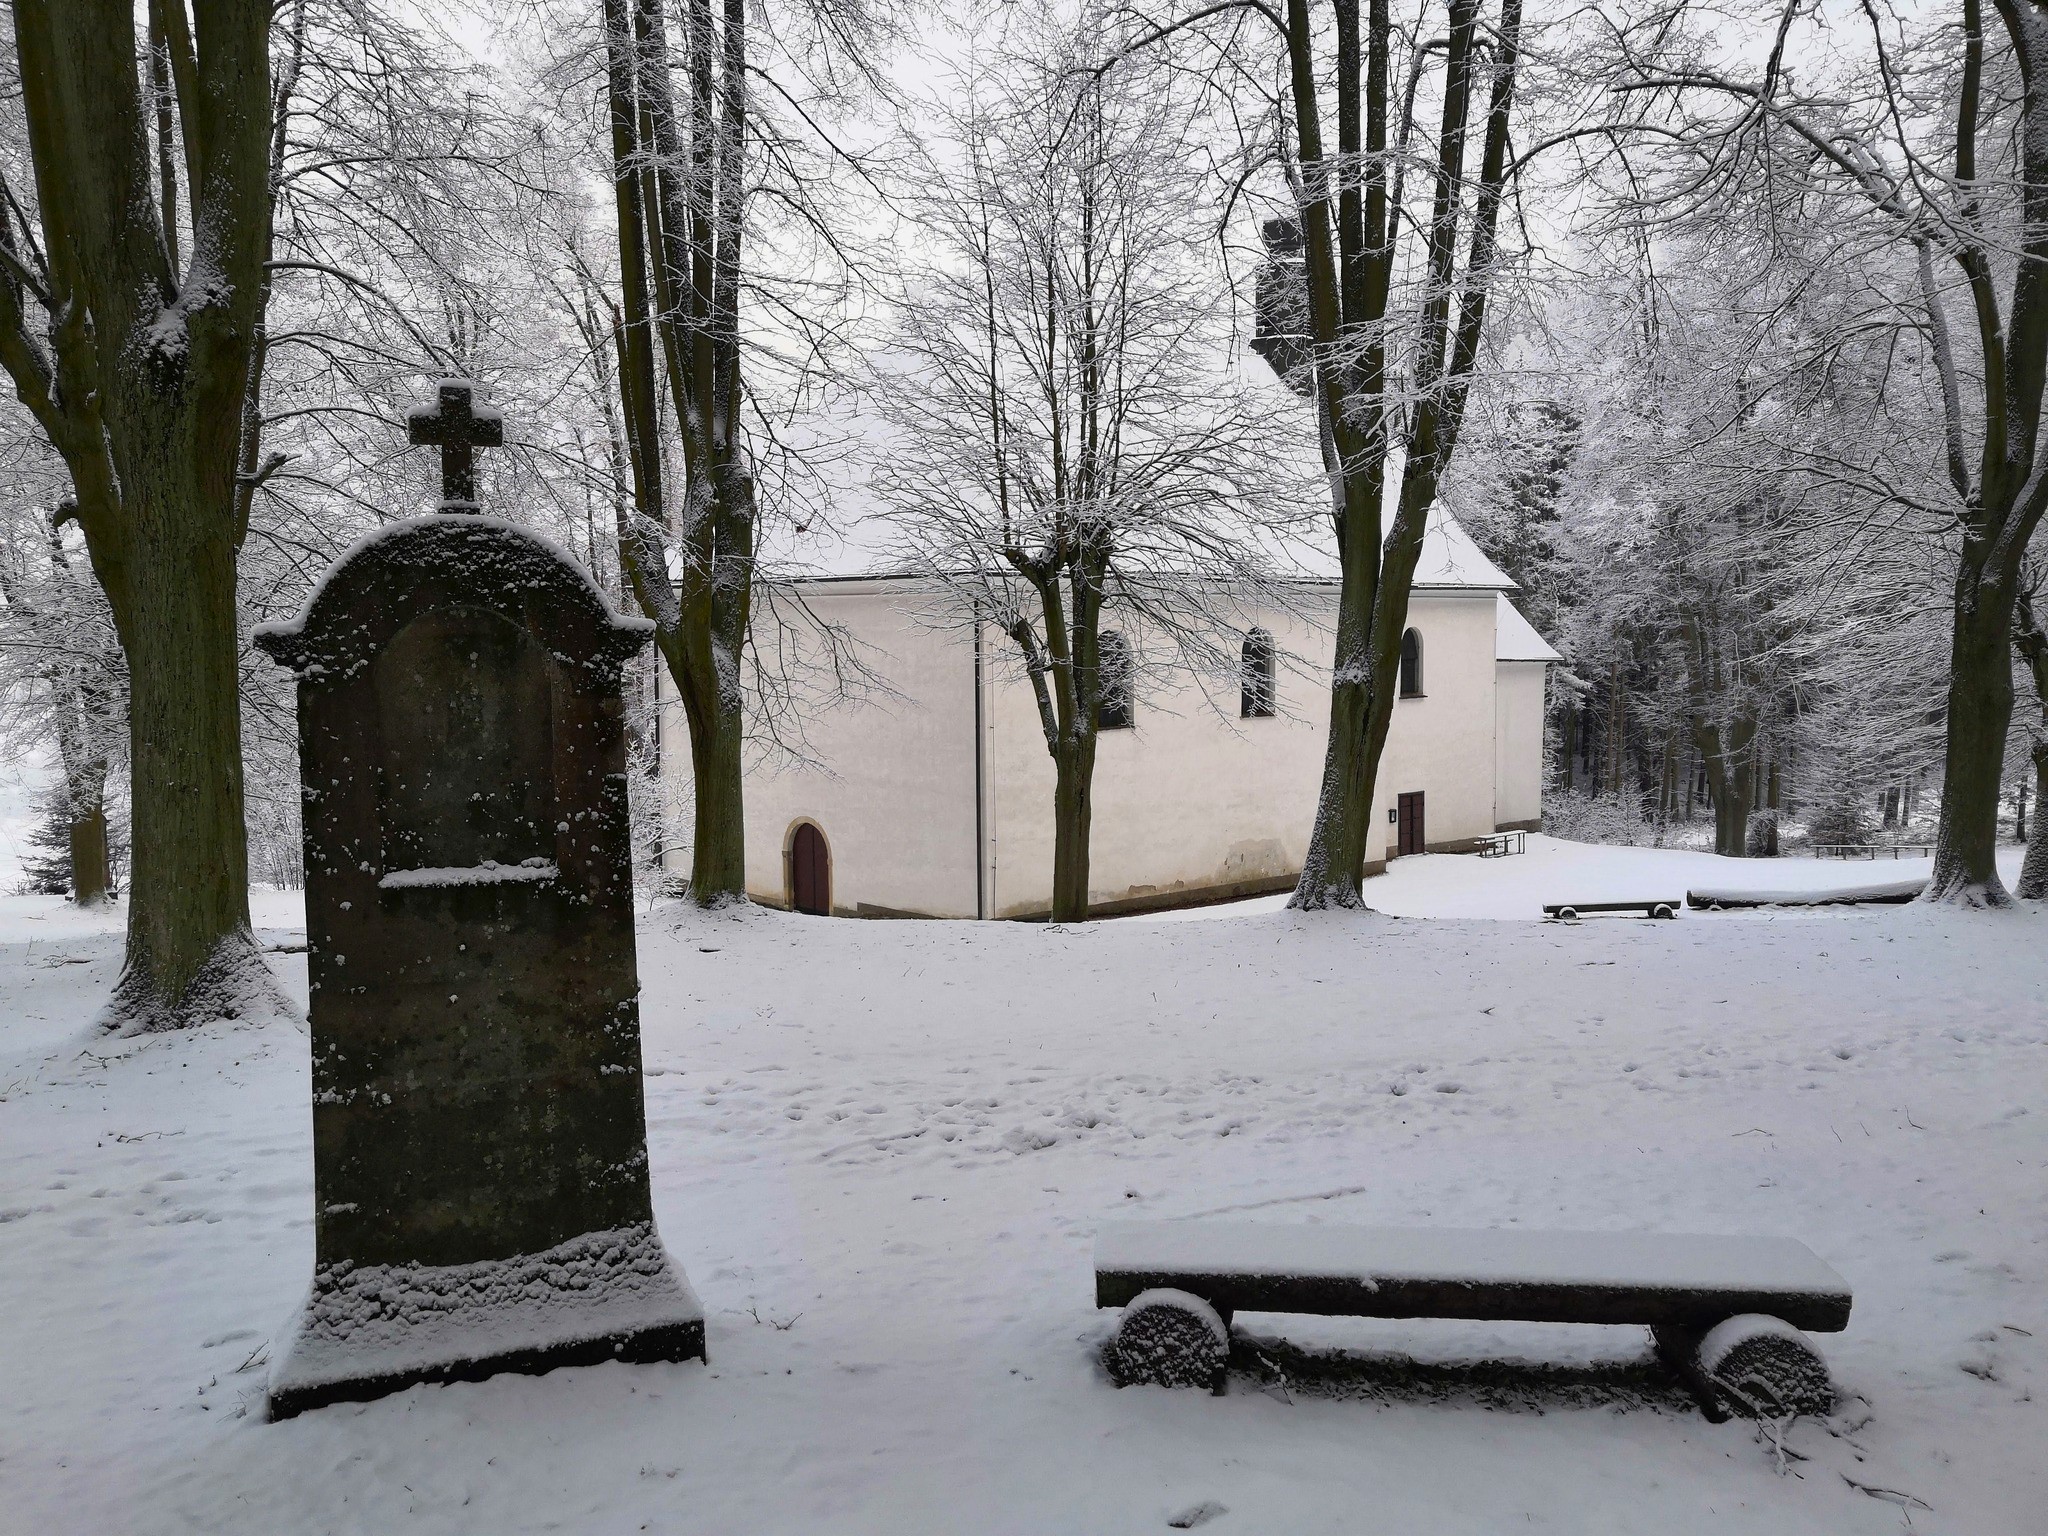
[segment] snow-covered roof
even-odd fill
[[[1563,659],[1517,609],[1503,592],[1496,596],[1496,661],[1558,662]]]
[[[1417,589],[1492,589],[1498,591],[1519,591],[1516,582],[1489,560],[1453,516],[1439,507],[1431,510],[1412,584]]]
[[[1412,583],[1414,591],[1520,591],[1517,583],[1490,560],[1450,513],[1438,507],[1430,512]],[[801,568],[782,577],[799,584],[859,580],[919,580],[921,575],[863,541],[870,527],[857,520],[852,527],[812,539],[800,553]],[[1342,574],[1325,526],[1312,538],[1292,538],[1277,553],[1281,575],[1311,584],[1335,583]],[[1503,659],[1561,659],[1546,651],[1544,655]],[[1532,643],[1543,645],[1530,629]],[[1528,629],[1518,614],[1514,621]]]

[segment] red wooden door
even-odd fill
[[[1424,820],[1424,792],[1401,793],[1398,797],[1398,856],[1418,855],[1426,851]]]
[[[796,911],[816,915],[830,915],[830,875],[829,854],[824,837],[814,825],[806,823],[798,826],[792,841],[791,855],[792,903]]]

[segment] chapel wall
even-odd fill
[[[1089,896],[1093,910],[1173,904],[1290,888],[1305,856],[1320,780],[1327,715],[1333,598],[1308,594],[1326,615],[1320,622],[1271,611],[1247,611],[1245,629],[1257,623],[1276,639],[1278,711],[1272,718],[1240,719],[1237,675],[1198,683],[1145,677],[1138,686],[1135,729],[1101,732],[1095,770]],[[1028,683],[1009,665],[992,679],[995,915],[1041,915],[1050,907],[1054,835],[1052,807],[1055,778]],[[1137,626],[1109,618],[1104,628],[1121,630],[1144,650]]]
[[[808,819],[823,832],[830,855],[831,905],[835,915],[975,917],[973,658],[969,635],[925,627],[914,614],[935,617],[938,610],[901,583],[841,587],[821,583],[805,591],[806,605],[824,621],[844,626],[861,648],[859,658],[895,692],[805,709],[801,721],[808,764],[773,755],[748,769],[745,784],[747,886],[753,900],[782,907],[791,903],[790,845],[797,824]],[[677,709],[664,748],[664,771],[686,785],[690,773],[686,729]]]
[[[1424,792],[1425,836],[1429,851],[1463,851],[1494,830],[1496,760],[1495,651],[1495,595],[1491,590],[1417,591],[1410,599],[1408,623],[1420,631],[1423,643],[1423,697],[1397,698],[1376,784],[1375,825],[1383,832],[1387,858],[1398,849],[1398,828],[1392,818],[1400,792]]]
[[[1235,676],[1210,685],[1145,679],[1139,688],[1135,729],[1102,732],[1098,742],[1090,864],[1092,909],[1109,912],[1290,889],[1305,860],[1320,785],[1328,714],[1334,594],[1314,593],[1315,618],[1257,610],[1244,616],[1276,636],[1279,713],[1269,719],[1239,719]],[[1493,592],[1421,592],[1411,597],[1410,621],[1424,636],[1424,697],[1397,700],[1378,782],[1373,824],[1382,830],[1366,872],[1377,873],[1398,846],[1389,814],[1402,790],[1423,790],[1427,841],[1432,849],[1468,847],[1495,829],[1496,727]],[[1011,667],[991,683],[995,915],[1034,916],[1049,909],[1053,854],[1053,765],[1045,749],[1028,683]]]
[[[748,891],[765,904],[791,901],[790,838],[799,820],[814,821],[830,846],[833,911],[848,915],[977,916],[974,663],[971,633],[933,627],[939,598],[904,581],[812,585],[804,599],[824,620],[845,626],[864,648],[864,659],[898,695],[806,710],[803,726],[816,767],[769,761],[747,773]],[[1102,913],[1288,890],[1305,860],[1323,766],[1335,592],[1306,591],[1301,614],[1247,609],[1242,623],[1266,628],[1276,639],[1278,711],[1272,718],[1240,719],[1237,676],[1196,682],[1149,674],[1140,680],[1135,728],[1099,736],[1091,860],[1091,907]],[[1543,666],[1495,663],[1495,595],[1490,591],[1423,591],[1410,598],[1410,621],[1424,637],[1424,697],[1397,699],[1377,786],[1368,874],[1377,873],[1398,847],[1392,812],[1402,791],[1424,791],[1426,844],[1434,852],[1467,848],[1501,824],[1540,816]],[[1054,774],[1028,681],[1009,638],[984,628],[985,912],[995,917],[1041,916],[1051,905]],[[688,748],[679,708],[670,706],[663,771],[687,804]],[[1142,648],[1136,627],[1110,619]]]
[[[1540,827],[1542,808],[1546,663],[1527,661],[1501,661],[1496,664],[1497,753],[1495,818],[1498,829],[1536,830]]]

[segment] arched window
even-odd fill
[[[1274,716],[1277,702],[1274,646],[1272,636],[1262,628],[1254,628],[1246,635],[1241,648],[1241,718],[1264,718]]]
[[[1423,697],[1422,641],[1417,629],[1409,628],[1404,632],[1401,647],[1399,694],[1403,697]]]
[[[1121,634],[1112,631],[1101,634],[1098,646],[1098,676],[1100,687],[1100,702],[1097,720],[1098,728],[1103,730],[1132,728],[1134,721],[1133,696],[1133,666],[1129,647]]]

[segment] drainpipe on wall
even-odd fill
[[[973,648],[974,733],[975,875],[977,920],[985,920],[987,916],[986,855],[986,804],[983,629],[980,607],[977,602],[974,612]]]

